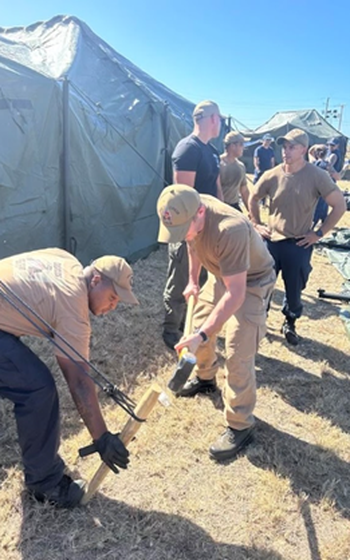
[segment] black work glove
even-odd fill
[[[116,465],[121,468],[126,469],[129,462],[129,452],[120,439],[117,434],[113,434],[107,431],[95,441],[94,439],[94,445],[97,452],[99,453],[102,460],[116,475],[119,471]]]

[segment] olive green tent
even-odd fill
[[[250,134],[250,141],[246,147],[242,160],[245,164],[248,172],[254,172],[253,161],[254,150],[260,145],[263,135],[268,133],[275,138],[285,135],[289,131],[295,128],[299,128],[305,131],[309,135],[310,145],[322,143],[326,143],[330,138],[335,137],[339,138],[340,142],[340,148],[343,159],[346,151],[347,138],[335,128],[314,109],[309,110],[289,111],[278,112],[266,123],[254,130],[253,134]],[[281,162],[281,148],[274,143],[272,145],[275,151],[275,156],[277,164]]]
[[[146,254],[157,245],[158,218],[156,212],[156,203],[159,193],[171,178],[171,154],[178,140],[191,131],[193,104],[152,78],[118,53],[90,30],[88,26],[75,17],[57,16],[49,21],[36,23],[28,27],[0,28],[0,258],[23,251],[50,246],[63,247],[76,254],[84,264],[103,254],[118,254],[131,260]]]

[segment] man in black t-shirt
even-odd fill
[[[342,160],[341,153],[339,148],[340,144],[340,140],[337,138],[331,138],[327,143],[327,147],[328,145],[329,152],[326,157],[326,159],[331,166],[333,167],[336,172],[340,172],[342,168]]]
[[[195,188],[199,193],[211,195],[223,200],[219,174],[220,168],[219,152],[208,141],[219,136],[221,125],[221,117],[218,105],[212,101],[203,101],[196,106],[193,112],[194,127],[193,132],[178,143],[172,155],[173,169],[173,183],[180,183]],[[165,315],[163,329],[163,340],[168,347],[173,348],[182,336],[181,327],[183,322],[186,304],[183,293],[188,281],[188,260],[186,243],[169,244],[169,260],[167,278],[163,296],[165,309]]]

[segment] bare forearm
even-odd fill
[[[244,294],[239,295],[234,293],[226,292],[214,308],[201,327],[201,331],[202,330],[209,336],[218,333],[226,322],[241,306],[244,300]]]
[[[86,376],[81,376],[72,384],[68,382],[69,388],[78,411],[93,439],[98,439],[107,429],[100,408],[94,383],[92,380]]]
[[[241,187],[240,192],[243,202],[248,212],[249,212],[249,191],[247,185],[243,185],[245,186]]]
[[[189,282],[191,282],[197,285],[199,281],[199,277],[202,265],[201,264],[196,253],[189,243],[187,243],[187,247],[189,264]]]
[[[220,178],[218,178],[217,183],[217,198],[223,202],[224,202],[224,197],[221,184]]]
[[[322,231],[324,235],[331,231],[338,222],[344,213],[345,209],[345,205],[344,208],[338,207],[333,208],[331,212],[330,212],[325,220],[322,225]]]
[[[259,201],[257,197],[253,195],[252,194],[249,198],[248,204],[248,208],[251,219],[254,224],[261,224],[260,213],[259,205]]]

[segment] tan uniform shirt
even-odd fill
[[[0,279],[22,300],[26,303],[42,318],[74,347],[84,358],[88,359],[91,329],[89,315],[87,286],[83,274],[83,267],[75,257],[61,249],[46,249],[21,254],[0,260]],[[0,285],[0,329],[16,336],[29,335],[42,337],[42,334],[1,296],[2,293],[9,294]],[[50,330],[46,327],[9,293],[11,300],[50,336]],[[53,339],[76,359],[78,359],[59,338],[53,335]],[[66,356],[63,352],[54,346],[54,351],[57,356]]]
[[[220,158],[220,179],[224,197],[224,202],[230,204],[237,204],[239,200],[240,189],[247,185],[246,172],[245,165],[237,159],[232,162],[228,162],[223,154]]]
[[[234,275],[247,271],[247,287],[259,285],[261,280],[271,276],[274,262],[261,237],[255,230],[250,221],[241,213],[209,195],[200,195],[202,202],[206,205],[205,224],[204,228],[193,241],[193,247],[200,261],[204,267],[218,278]]]
[[[282,164],[270,170],[266,171],[253,188],[252,193],[263,199],[267,195],[270,199],[269,218],[269,225],[271,232],[271,241],[277,241],[287,238],[295,238],[306,234],[311,229],[315,207],[320,196],[324,198],[338,188],[332,180],[327,172],[307,162],[301,170],[293,174],[288,174],[284,172]]]

